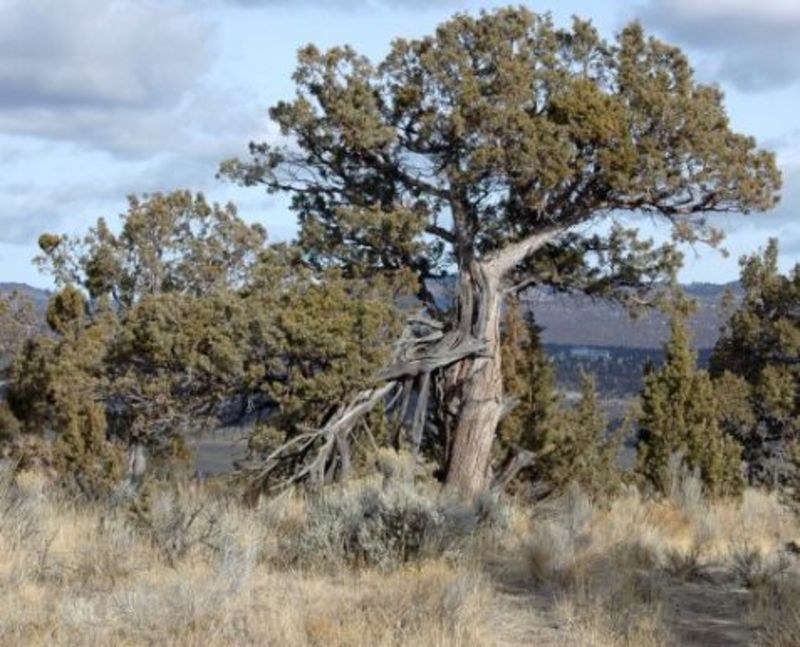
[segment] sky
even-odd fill
[[[267,107],[294,94],[291,78],[297,49],[310,42],[325,47],[347,43],[376,61],[385,54],[392,38],[424,36],[456,11],[476,12],[509,2],[439,0],[0,0],[0,282],[17,281],[48,288],[51,282],[30,264],[41,232],[81,234],[101,215],[113,222],[125,209],[127,195],[190,188],[220,202],[235,201],[244,219],[264,223],[272,240],[291,239],[296,227],[284,201],[255,188],[242,189],[214,178],[221,160],[246,154],[248,141],[269,141],[277,135],[267,116]],[[770,213],[721,216],[717,222],[727,232],[728,259],[708,249],[688,250],[683,281],[727,282],[738,277],[738,257],[764,246],[769,237],[779,237],[784,272],[800,260],[800,37],[800,0],[552,0],[527,4],[536,12],[551,12],[558,23],[567,27],[572,15],[588,18],[610,39],[628,21],[640,20],[649,32],[678,45],[688,53],[700,80],[721,85],[734,129],[755,136],[760,144],[775,151],[785,177],[781,204]],[[644,221],[645,231],[663,235]]]

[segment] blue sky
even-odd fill
[[[247,142],[275,137],[265,110],[277,100],[291,96],[295,51],[309,41],[324,47],[347,42],[374,59],[381,58],[393,36],[422,36],[455,11],[474,11],[508,3],[435,0],[293,0],[0,0],[0,281],[22,281],[46,287],[49,282],[30,264],[40,232],[80,233],[100,215],[112,219],[125,208],[125,195],[185,188],[200,190],[218,201],[235,200],[245,218],[266,224],[272,240],[290,238],[295,228],[284,202],[254,189],[238,189],[213,178],[220,160],[245,153]],[[727,260],[708,250],[689,251],[683,280],[723,282],[737,278],[737,256],[761,247],[769,236],[780,237],[784,270],[800,260],[800,37],[800,0],[673,0],[607,1],[553,0],[529,4],[536,11],[551,11],[558,22],[565,25],[572,14],[591,19],[609,38],[628,20],[640,19],[650,31],[683,47],[689,53],[700,79],[722,85],[733,125],[776,151],[784,174],[783,202],[772,213],[721,218],[731,256]]]

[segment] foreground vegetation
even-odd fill
[[[36,472],[4,473],[0,502],[0,549],[4,556],[0,570],[0,643],[44,645],[110,644],[123,645],[576,645],[796,645],[800,639],[800,564],[792,552],[800,529],[795,518],[770,495],[748,489],[740,501],[704,502],[697,481],[684,473],[668,500],[648,501],[631,488],[601,507],[575,489],[530,508],[509,500],[485,498],[469,506],[445,496],[407,460],[388,453],[379,459],[380,475],[328,489],[322,494],[292,492],[247,510],[212,484],[148,484],[138,495],[124,485],[103,502],[80,503]]]

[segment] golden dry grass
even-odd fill
[[[488,645],[653,646],[689,644],[762,644],[776,647],[798,643],[800,587],[795,561],[783,548],[788,541],[800,538],[796,520],[773,496],[749,490],[739,502],[645,501],[632,489],[606,507],[597,507],[577,492],[533,509],[511,506],[500,529],[466,538],[457,551],[377,568],[322,561],[294,552],[314,510],[301,496],[290,495],[249,510],[226,498],[203,493],[159,491],[149,501],[153,526],[145,529],[130,511],[129,503],[80,505],[59,495],[41,476],[23,472],[0,489],[0,645],[241,645],[312,646]],[[743,590],[746,568],[754,571],[744,614],[732,602],[732,592]],[[358,494],[364,483],[353,483],[344,492]]]

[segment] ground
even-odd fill
[[[0,645],[152,645],[409,646],[534,645],[538,646],[651,647],[672,645],[789,647],[800,643],[800,564],[786,545],[800,536],[796,517],[772,495],[749,489],[741,500],[705,502],[691,484],[668,500],[649,500],[630,488],[606,505],[598,505],[576,490],[536,505],[505,499],[482,502],[483,525],[465,526],[467,506],[438,495],[430,484],[372,478],[355,481],[321,497],[293,491],[249,509],[211,483],[152,484],[148,493],[123,490],[100,502],[82,502],[35,473],[4,474],[0,491]],[[394,536],[420,519],[445,519],[433,541],[414,551]]]

